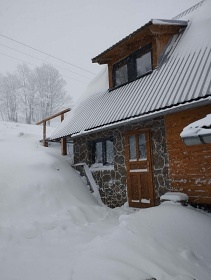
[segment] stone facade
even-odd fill
[[[154,187],[155,192],[156,204],[159,204],[159,200],[160,196],[170,189],[169,182],[168,165],[168,157],[166,148],[165,125],[163,118],[158,118],[156,119],[139,123],[125,125],[118,128],[103,131],[78,137],[74,139],[74,160],[75,164],[84,162],[91,166],[92,164],[92,155],[91,142],[97,139],[103,139],[113,137],[114,151],[114,166],[107,169],[97,169],[92,172],[94,178],[99,187],[102,200],[105,204],[112,208],[123,205],[127,200],[127,196],[125,156],[125,152],[124,133],[133,130],[138,130],[144,128],[150,129],[151,133],[152,152]]]

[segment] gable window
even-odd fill
[[[136,60],[136,69],[137,77],[140,77],[151,71],[152,71],[152,65],[151,56],[151,52],[152,51],[148,52],[137,57]]]
[[[116,86],[119,86],[120,85],[128,82],[128,68],[126,63],[121,65],[118,65],[115,71],[115,80]]]
[[[151,45],[146,45],[148,46],[144,47],[137,51],[132,54],[121,61],[120,61],[113,66],[113,87],[117,87],[124,84],[128,82],[130,82],[151,72],[152,70],[152,58]]]
[[[95,164],[109,165],[113,165],[114,161],[114,155],[113,144],[113,140],[114,139],[111,138],[107,139],[97,140],[92,143],[92,163]]]

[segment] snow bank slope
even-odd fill
[[[108,238],[97,238],[87,246],[75,269],[74,280],[89,279],[108,280],[126,280],[130,279],[137,280],[144,280],[154,278],[158,280],[209,280],[211,273],[211,239],[210,235],[211,225],[211,218],[210,216],[192,209],[173,203],[165,202],[161,206],[147,209],[143,209],[132,215],[120,217],[120,225]],[[93,270],[93,263],[97,264]],[[79,268],[83,266],[83,270]]]
[[[118,221],[118,215],[105,207],[99,206],[77,173],[69,166],[68,157],[60,157],[60,148],[53,145],[48,148],[43,147],[39,142],[42,137],[42,127],[12,123],[0,122],[0,280],[35,280],[39,279],[62,280],[70,279],[76,258],[80,251],[81,245],[90,241],[97,235],[102,235],[109,231]],[[104,227],[104,219],[108,220]],[[95,224],[99,225],[94,229]]]
[[[68,162],[64,157],[60,156],[60,151],[54,147],[45,148],[38,142],[42,137],[42,127],[18,124],[0,122],[0,147],[1,161],[0,176],[1,180],[0,197],[0,220],[6,223],[18,221],[18,223],[28,221],[49,219],[49,215],[54,216],[66,211],[71,218],[78,223],[90,222],[95,216],[97,204],[77,173],[71,168]],[[85,208],[89,204],[90,214]],[[76,213],[76,205],[78,212]]]

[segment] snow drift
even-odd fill
[[[106,279],[113,280],[145,280],[153,277],[159,280],[209,280],[211,273],[211,224],[210,215],[189,207],[184,207],[174,202],[166,202],[160,206],[148,209],[135,210],[124,207],[113,209],[99,206],[82,179],[70,166],[68,156],[64,157],[60,155],[60,147],[54,144],[47,148],[43,147],[39,141],[42,137],[42,127],[11,123],[0,122],[0,280],[59,280],[102,280]]]

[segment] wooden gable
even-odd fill
[[[187,22],[183,21],[175,21],[155,20],[151,20],[151,21],[125,38],[120,41],[116,44],[91,60],[93,63],[104,64],[108,64],[109,74],[109,88],[113,88],[112,73],[114,64],[129,56],[141,48],[151,44],[152,48],[152,69],[155,69],[158,65],[159,58],[161,54],[164,50],[167,44],[172,37],[174,35],[179,33],[187,26]]]

